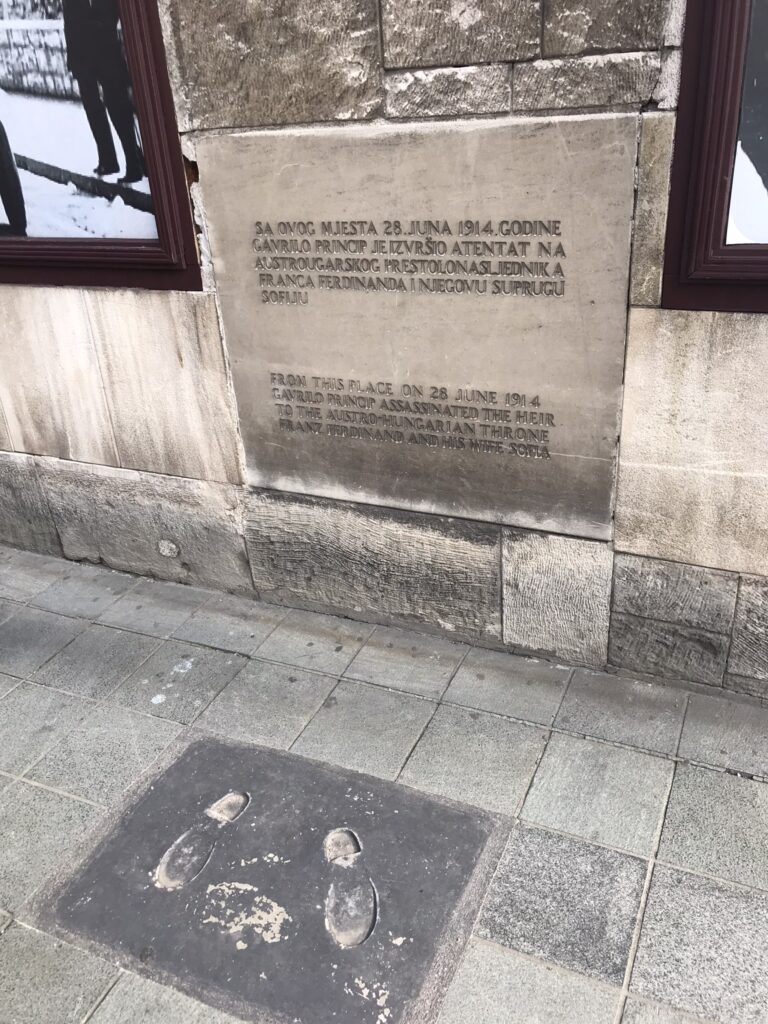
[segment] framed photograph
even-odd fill
[[[683,52],[683,64],[669,210],[662,305],[671,308],[756,312],[768,312],[768,0],[691,0],[688,5]]]
[[[186,172],[175,119],[156,0],[0,0],[0,282],[189,289],[201,288],[199,261]]]

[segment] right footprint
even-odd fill
[[[324,841],[324,854],[331,870],[331,882],[325,904],[325,921],[326,929],[337,944],[343,948],[359,946],[369,938],[377,922],[378,902],[376,891],[363,863],[361,845],[356,835],[350,829],[342,828],[329,832]]]
[[[218,829],[236,820],[243,812],[251,800],[246,793],[230,792],[205,809],[206,819],[188,829],[170,846],[161,859],[154,873],[155,885],[169,891],[178,890],[198,876],[208,863],[216,845]]]

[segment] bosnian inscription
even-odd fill
[[[319,376],[303,373],[271,372],[270,377],[271,396],[280,432],[380,444],[415,445],[431,449],[473,452],[479,455],[504,455],[536,460],[550,460],[552,443],[560,425],[554,412],[540,394],[461,387]]]
[[[260,299],[263,304],[306,306],[319,291],[424,295],[446,294],[524,298],[563,298],[566,290],[566,253],[560,220],[510,217],[506,219],[420,220],[256,220],[252,242]]]

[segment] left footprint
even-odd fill
[[[239,818],[251,801],[247,793],[230,792],[204,810],[206,818],[191,827],[175,840],[162,857],[154,873],[155,886],[170,891],[178,890],[196,878],[203,870],[211,858],[218,839],[218,830]]]

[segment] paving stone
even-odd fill
[[[110,706],[102,706],[50,750],[27,774],[27,778],[101,804],[110,804],[143,773],[180,732],[181,726]]]
[[[632,247],[631,304],[637,306],[659,306],[661,299],[661,283],[669,201],[670,176],[676,117],[672,113],[649,112],[642,115],[639,155],[637,199]],[[662,77],[664,73],[666,55],[662,55]]]
[[[94,710],[94,705],[81,699],[28,683],[22,683],[0,700],[0,768],[19,775],[48,749]]]
[[[540,54],[541,1],[534,0],[521,4],[509,4],[501,0],[476,0],[471,4],[457,4],[448,0],[434,0],[428,4],[414,4],[406,0],[384,0],[382,8],[384,62],[386,67],[403,67],[433,65],[467,65],[495,61],[527,60]]]
[[[373,626],[308,612],[294,611],[283,621],[257,650],[258,657],[330,674],[342,674],[373,631]]]
[[[518,810],[545,744],[547,736],[545,732],[482,713],[443,706],[439,708],[410,757],[398,781],[450,799],[477,805],[491,811],[512,816]]]
[[[329,697],[293,746],[292,751],[301,755],[384,778],[395,779],[434,712],[436,706],[431,702],[360,683],[342,681]]]
[[[457,672],[444,696],[445,701],[513,717],[544,725],[551,725],[562,700],[571,669],[503,653],[474,648],[469,653]]]
[[[248,662],[244,657],[230,652],[225,652],[168,641],[151,656],[113,695],[112,700],[132,710],[186,724],[191,723]]]
[[[392,628],[377,627],[346,670],[345,676],[438,699],[443,695],[453,675],[468,651],[468,647],[450,641]]]
[[[614,612],[611,618],[609,641],[609,660],[612,665],[626,670],[694,681],[722,687],[731,637],[723,634],[712,633],[671,623]]]
[[[511,100],[510,68],[505,64],[395,72],[385,75],[385,115],[392,118],[405,118],[470,115],[509,112]]]
[[[473,942],[448,991],[438,1024],[574,1024],[578,1022],[593,1024],[612,1024],[619,1000],[619,991],[597,983],[578,974],[567,972],[488,943]]]
[[[728,667],[730,673],[768,681],[768,580],[741,578],[733,634],[733,642]]]
[[[556,734],[551,737],[520,816],[530,822],[642,856],[650,856],[653,851],[674,768],[673,763],[650,755],[601,743]]]
[[[379,104],[379,26],[375,0],[356,0],[352,3],[335,0],[268,0],[257,5],[238,0],[209,5],[194,14],[185,0],[163,0],[162,7],[167,13],[174,65],[172,73],[180,119],[185,128],[246,127],[367,118],[377,111]]]
[[[760,1024],[765,1021],[768,1002],[768,893],[736,887],[659,866],[654,871],[631,982],[632,991],[725,1024]]]
[[[0,598],[24,603],[43,591],[68,571],[70,564],[65,560],[37,554],[33,552],[4,548],[2,561],[0,561]]]
[[[543,50],[547,56],[595,51],[625,51],[654,49],[661,46],[665,26],[666,0],[638,0],[630,5],[618,0],[544,0],[544,27]]]
[[[222,593],[213,597],[174,632],[174,638],[249,655],[258,647],[283,620],[287,614],[286,610],[247,598]]]
[[[673,623],[705,631],[724,634],[730,633],[733,624],[738,585],[738,575],[690,565],[617,553],[614,563],[613,607],[615,612]]]
[[[192,614],[211,596],[210,592],[171,583],[156,582],[147,580],[139,583],[130,593],[122,597],[100,617],[100,623],[160,637],[168,637],[182,626]]]
[[[0,542],[46,555],[61,555],[63,549],[38,478],[35,461],[31,456],[4,452],[0,456]]]
[[[188,997],[172,988],[132,974],[124,974],[99,1007],[91,1019],[94,1024],[194,1024],[238,1024],[238,1019],[217,1011]]]
[[[19,685],[20,681],[17,677],[10,676],[0,673],[0,700],[3,697],[18,685]]]
[[[94,1006],[109,984],[119,974],[116,968],[102,960],[36,931],[15,925],[0,937],[0,1003],[4,1020],[9,1024],[81,1024],[90,1008]]]
[[[696,694],[691,695],[679,750],[680,757],[711,765],[763,776],[768,776],[768,710],[757,705],[740,703],[731,699]]]
[[[615,985],[622,985],[646,873],[646,864],[642,860],[541,830],[518,826],[513,833],[486,897],[478,928],[481,937],[558,964]]]
[[[627,1001],[621,1024],[714,1024],[714,1022],[706,1020],[699,1016],[694,1017],[664,1005],[652,1003],[630,996]]]
[[[157,649],[162,641],[158,638],[143,635],[94,624],[82,632],[66,647],[33,674],[32,680],[36,683],[62,690],[87,698],[100,700],[108,696]]]
[[[10,600],[0,599],[0,623],[2,623],[13,617],[19,610],[20,606],[17,602]]]
[[[675,754],[681,731],[687,696],[684,692],[647,682],[601,673],[577,671],[555,720],[556,727],[669,755]]]
[[[768,862],[765,857],[768,846],[768,787],[763,783],[741,778],[728,774],[681,764],[677,768],[666,814],[658,857],[677,866],[742,884],[768,889]]]
[[[8,674],[24,677],[32,673],[63,648],[87,626],[87,621],[59,615],[28,607],[19,607],[13,616],[0,624],[0,670]]]
[[[266,746],[288,749],[339,682],[335,677],[266,662],[251,661],[228,685],[205,711],[196,724],[200,727],[230,738],[257,743]]]
[[[530,62],[515,65],[512,74],[512,111],[544,111],[548,110],[629,107],[639,107],[651,100],[661,72],[661,60],[659,54],[643,53],[591,56]]]
[[[16,782],[0,793],[0,834],[2,838],[3,856],[0,862],[0,904],[9,910],[15,910],[37,889],[44,880],[65,862],[86,833],[94,825],[101,813],[99,809],[78,800],[22,782]]]
[[[10,915],[0,911],[0,935],[8,928],[12,920]]]
[[[607,544],[567,537],[505,529],[503,533],[504,609],[504,644],[534,652],[549,654],[582,664],[602,667],[607,659],[608,628],[613,555]]]
[[[129,591],[138,581],[135,577],[99,567],[75,564],[70,566],[62,578],[31,600],[30,605],[49,611],[94,620],[121,596]]]

